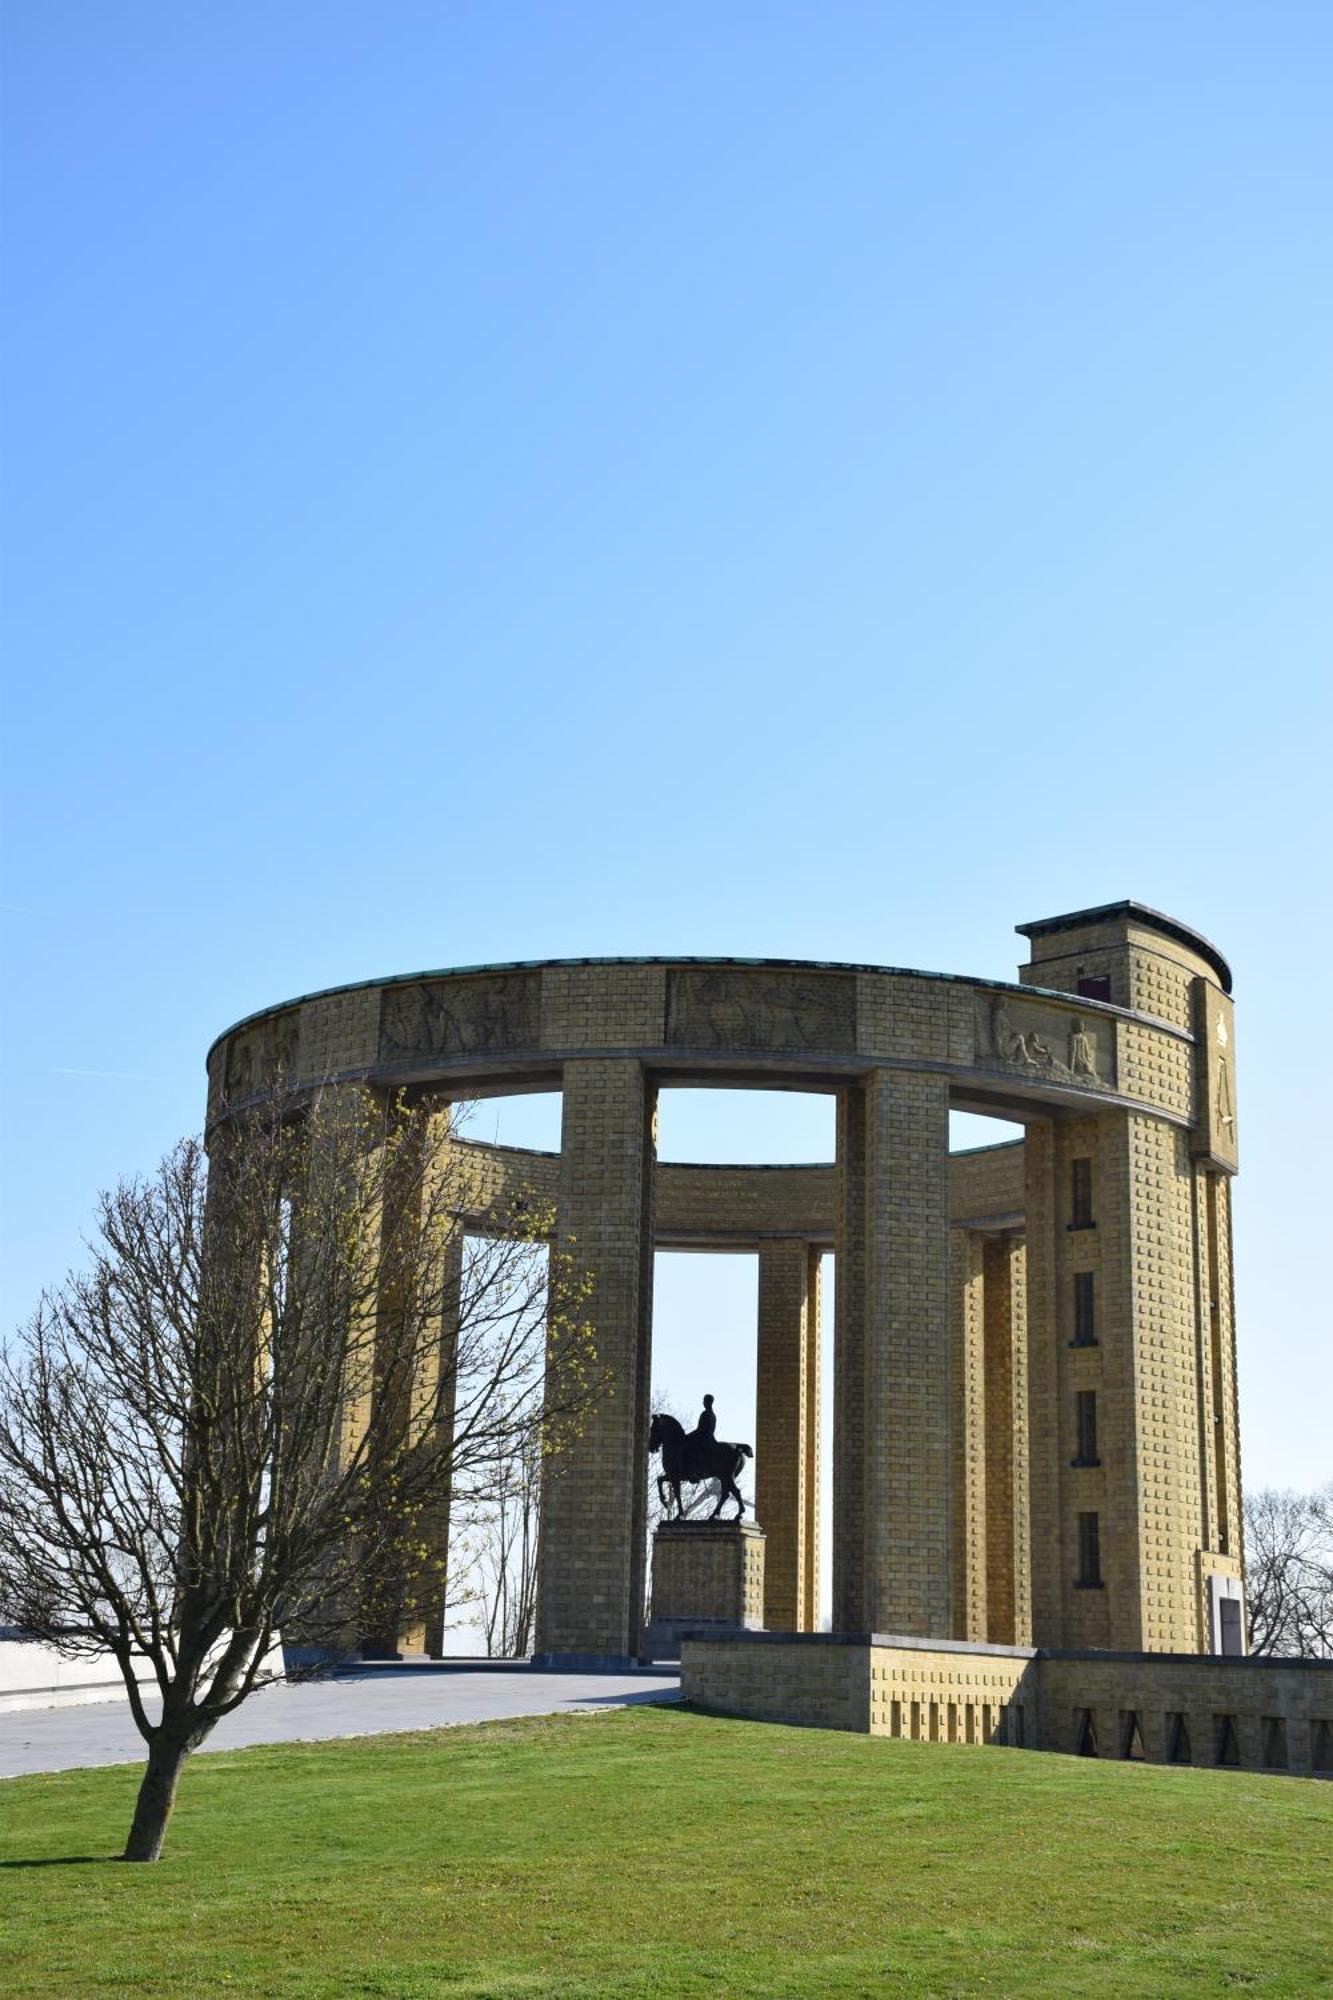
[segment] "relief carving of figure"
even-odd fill
[[[1005,1001],[998,997],[992,1004],[990,1018],[992,1048],[997,1058],[1006,1065],[1061,1081],[1101,1084],[1103,1080],[1098,1069],[1096,1039],[1087,1029],[1082,1017],[1073,1017],[1068,1036],[1068,1060],[1057,1056],[1051,1043],[1034,1027],[1021,1032],[1014,1024]]]
[[[383,1042],[385,1055],[428,1054],[464,1054],[514,1047],[536,1028],[526,1022],[522,994],[485,984],[461,987],[442,983],[393,989],[386,995],[383,1022]]]
[[[229,1053],[227,1067],[227,1078],[229,1090],[233,1093],[246,1094],[252,1089],[254,1082],[254,1044],[249,1038],[232,1047]]]
[[[1096,1057],[1096,1044],[1092,1036],[1088,1034],[1080,1017],[1075,1017],[1071,1026],[1069,1041],[1069,1069],[1075,1080],[1100,1081]]]
[[[733,1046],[813,1048],[847,1039],[839,1020],[837,1007],[821,992],[791,985],[783,979],[765,980],[751,973],[735,975],[720,971],[707,973],[682,984],[681,1030],[686,1036],[718,1047]]]
[[[1024,1039],[1014,1028],[1004,999],[997,999],[993,1005],[991,1017],[992,1042],[994,1051],[1005,1062],[1027,1061],[1027,1048]]]
[[[1230,1140],[1234,1136],[1234,1116],[1226,1061],[1225,1057],[1218,1057],[1217,1110],[1218,1121]]]

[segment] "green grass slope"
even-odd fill
[[[1107,1763],[993,1749],[904,1744],[646,1709],[200,1757],[187,1769],[164,1860],[154,1868],[115,1865],[139,1774],[122,1767],[0,1783],[0,1995],[19,1996],[375,1996],[375,2000],[468,1996],[1117,1995],[1333,1993],[1333,1784]]]

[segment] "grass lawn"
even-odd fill
[[[0,1782],[0,1995],[77,1996],[451,1996],[989,1994],[995,1995],[1333,1994],[1333,1784],[1107,1763],[996,1749],[910,1744],[712,1719],[677,1709],[637,1710],[198,1757],[187,1769],[163,1861],[153,1868],[116,1865],[139,1773],[114,1767]]]

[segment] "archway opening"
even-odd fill
[[[678,1247],[668,1238],[655,1259],[652,1384],[655,1400],[689,1426],[697,1420],[703,1393],[714,1395],[721,1437],[760,1446],[761,1423],[758,1409],[760,1248],[785,1211],[795,1215],[805,1194],[780,1198],[775,1182],[771,1212],[748,1213],[720,1180],[716,1202],[708,1201],[708,1184],[716,1170],[731,1166],[771,1169],[817,1167],[831,1177],[836,1141],[836,1100],[833,1094],[736,1088],[671,1088],[661,1090],[658,1111],[658,1224],[660,1237],[674,1207],[666,1188],[672,1169],[700,1168],[699,1191],[718,1225],[731,1224],[734,1240]],[[831,1602],[831,1575],[834,1257],[826,1247],[819,1257],[818,1533],[819,1539],[817,1625],[827,1626]],[[761,1469],[758,1455],[741,1483],[751,1518]]]

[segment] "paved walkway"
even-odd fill
[[[394,1674],[341,1675],[333,1680],[295,1685],[278,1684],[255,1694],[215,1729],[200,1754],[255,1745],[451,1726],[512,1717],[588,1710],[675,1699],[680,1688],[675,1674],[543,1673],[513,1666],[487,1669],[410,1670]],[[146,1750],[123,1701],[0,1713],[0,1778],[87,1766],[141,1761]]]

